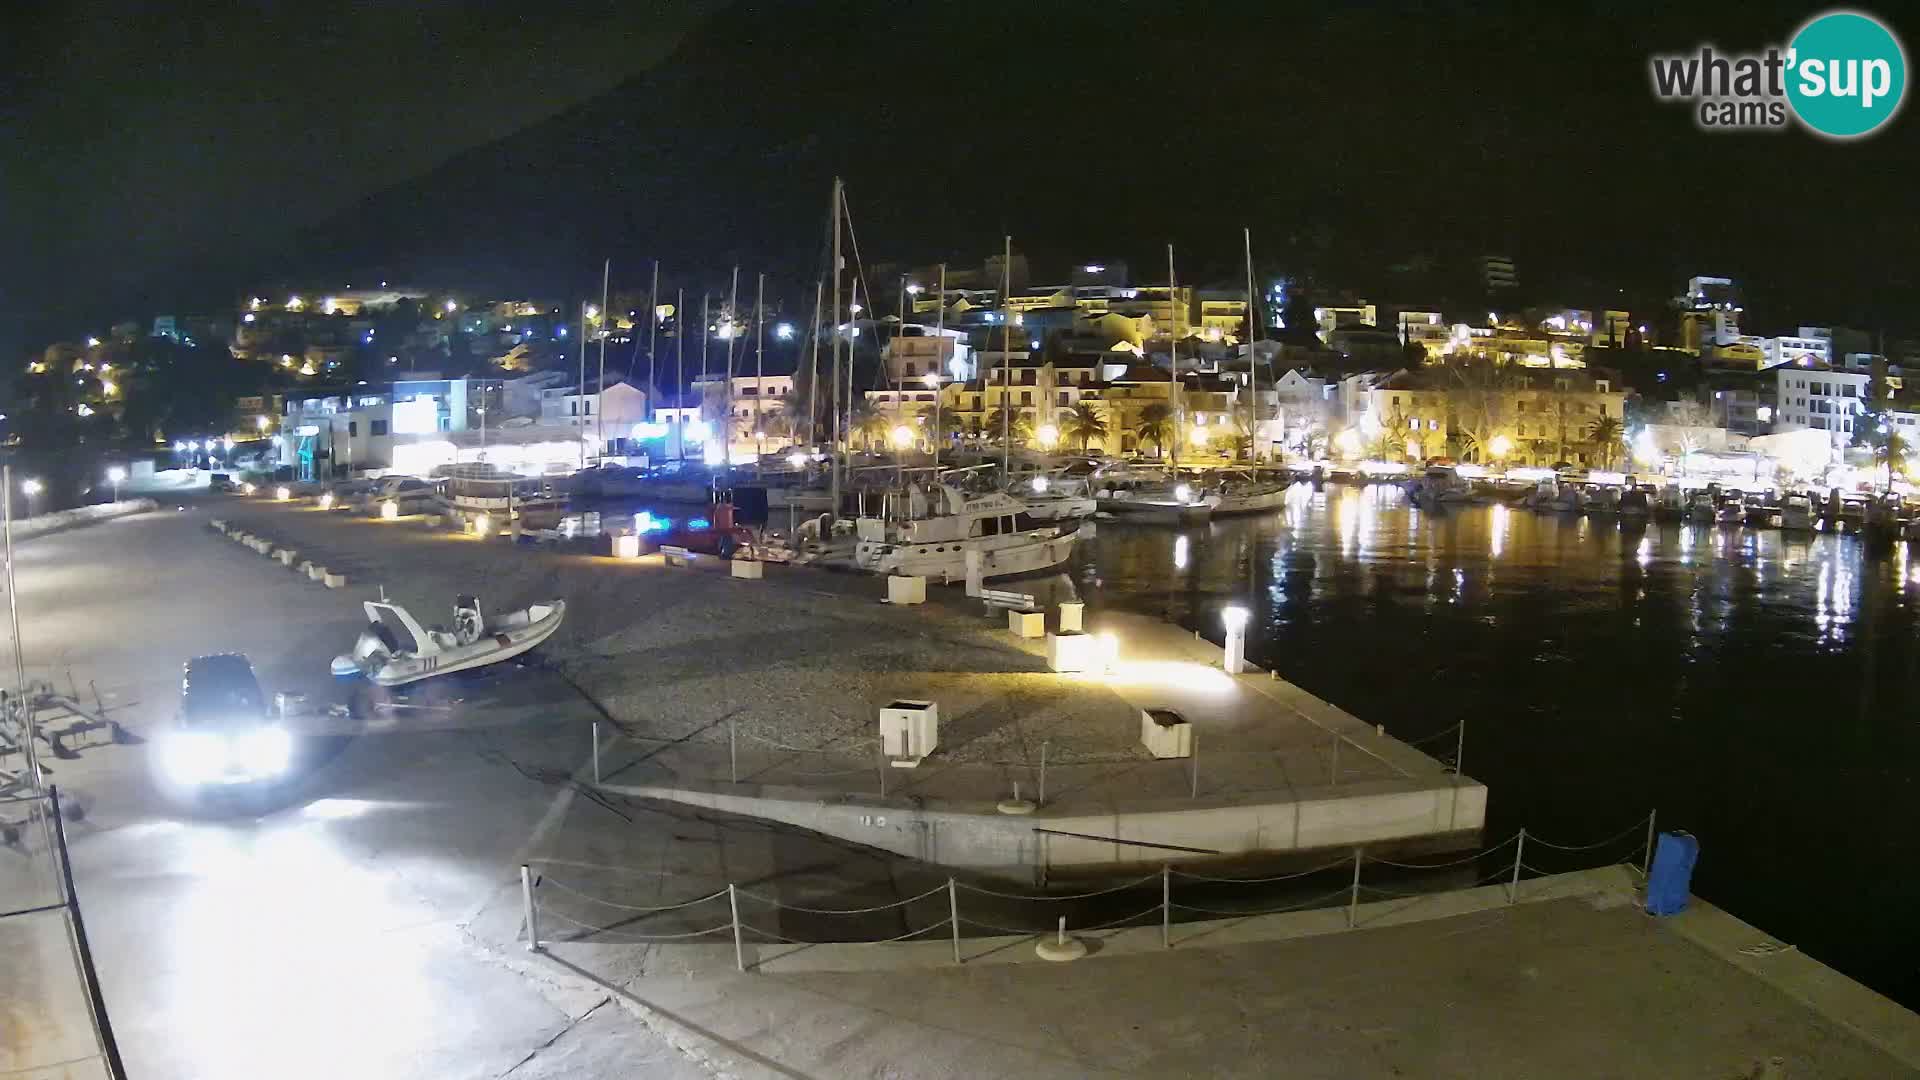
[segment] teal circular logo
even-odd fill
[[[1867,135],[1886,123],[1899,109],[1905,91],[1905,56],[1899,41],[1885,25],[1870,16],[1845,11],[1820,15],[1803,26],[1790,44],[1786,97],[1801,122],[1817,133],[1834,138],[1850,138]]]

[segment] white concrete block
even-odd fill
[[[1083,628],[1083,619],[1084,603],[1076,601],[1067,601],[1060,604],[1060,610],[1059,629],[1063,632],[1081,632]]]
[[[612,539],[612,557],[620,559],[631,559],[638,558],[640,553],[640,537],[636,534],[615,535]]]
[[[900,699],[891,702],[880,710],[879,725],[883,754],[896,767],[913,767],[938,747],[938,711],[936,703],[928,700]]]
[[[1141,742],[1154,758],[1185,758],[1192,756],[1192,725],[1180,714],[1172,710],[1150,709],[1141,712]]]
[[[730,561],[730,572],[732,577],[740,579],[759,580],[763,578],[764,565],[761,561],[736,558]]]
[[[272,556],[284,566],[291,567],[297,553],[289,549],[275,549]]]
[[[330,573],[326,573],[323,579],[324,586],[328,588],[341,588],[345,587],[347,583],[347,579],[345,575]]]
[[[1045,636],[1045,618],[1043,612],[1026,612],[1011,610],[1007,613],[1009,617],[1009,630],[1017,637],[1028,639],[1037,639]]]
[[[899,605],[916,605],[926,603],[926,580],[925,576],[890,575],[886,578],[887,584],[887,598],[889,603]]]
[[[1046,634],[1048,663],[1051,670],[1058,672],[1080,672],[1105,670],[1098,640],[1092,636],[1076,632],[1055,633]]]
[[[309,564],[308,571],[308,576],[310,580],[317,581],[322,581],[327,575],[326,567]]]

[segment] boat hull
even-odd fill
[[[965,578],[967,544],[961,542],[903,545],[863,544],[856,546],[854,566],[873,573],[918,576],[951,581]],[[974,546],[982,554],[982,577],[991,579],[1038,572],[1058,566],[1070,559],[1078,532],[1069,531],[1056,534],[1031,537],[1027,542],[996,547]]]
[[[515,658],[542,644],[557,631],[565,616],[565,601],[556,599],[545,614],[524,623],[487,631],[480,639],[470,644],[441,650],[431,655],[392,657],[362,674],[374,685],[390,688],[491,665]]]

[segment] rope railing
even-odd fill
[[[1521,829],[1515,835],[1476,852],[1441,862],[1406,862],[1369,856],[1357,846],[1347,858],[1286,874],[1257,877],[1230,877],[1199,874],[1163,865],[1158,872],[1099,889],[1074,893],[1026,893],[998,890],[949,878],[945,883],[888,903],[840,908],[796,904],[730,884],[711,893],[670,905],[636,905],[601,897],[563,880],[535,874],[530,863],[521,865],[524,919],[529,949],[540,951],[539,918],[549,916],[590,936],[616,942],[641,943],[688,941],[730,931],[739,970],[748,971],[746,936],[800,946],[836,944],[882,944],[912,940],[946,927],[950,931],[954,963],[962,963],[961,928],[1026,937],[1067,932],[1065,917],[1050,926],[1016,928],[961,911],[961,893],[1016,903],[1072,903],[1125,893],[1159,881],[1160,901],[1132,914],[1072,928],[1083,934],[1118,928],[1160,913],[1163,948],[1171,948],[1173,913],[1224,919],[1245,919],[1327,908],[1344,898],[1347,927],[1356,927],[1362,897],[1409,902],[1390,910],[1397,914],[1423,902],[1498,883],[1505,883],[1507,904],[1519,902],[1524,875],[1546,876],[1552,873],[1526,861],[1528,844],[1558,852],[1590,852],[1618,844],[1644,828],[1650,861],[1657,816],[1652,813],[1608,838],[1591,844],[1568,845],[1550,842]],[[949,908],[942,919],[886,937],[837,942],[796,939],[758,926],[742,917],[742,899],[766,909],[819,917],[859,917],[906,909],[944,894]],[[649,934],[593,925],[539,902],[536,886],[552,886],[556,892],[611,909],[650,916],[713,903],[724,897],[729,905],[729,922],[686,932]],[[1175,879],[1202,888],[1275,885],[1341,869],[1350,869],[1351,879],[1341,888],[1275,906],[1236,908],[1175,901]],[[1401,880],[1366,882],[1364,872],[1369,865],[1405,872],[1452,871],[1483,861],[1501,853],[1500,865],[1464,884],[1449,880],[1442,889],[1394,888]],[[540,865],[571,865],[563,860],[537,860]],[[1502,852],[1511,845],[1514,849],[1510,860]]]

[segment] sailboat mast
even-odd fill
[[[577,400],[583,408],[587,401],[585,385],[585,363],[588,332],[587,302],[582,300],[580,312],[580,330],[578,352],[578,369]],[[585,469],[585,431],[583,418],[576,416],[581,422],[578,438],[579,448],[579,467]]]
[[[935,376],[933,380],[935,409],[934,414],[933,448],[932,461],[937,479],[938,473],[940,444],[944,437],[941,421],[941,407],[944,388],[943,377],[945,365],[944,348],[944,297],[946,281],[946,265],[943,261],[939,268],[939,288],[937,304],[935,356]]]
[[[760,459],[764,454],[764,421],[763,416],[765,392],[764,375],[764,271],[757,275],[754,325],[756,332],[756,377],[754,414],[756,449],[756,475],[760,469]]]
[[[1259,459],[1259,436],[1257,356],[1257,321],[1255,317],[1254,277],[1251,253],[1250,227],[1243,227],[1243,235],[1246,265],[1246,308],[1244,317],[1248,344],[1250,397],[1249,412],[1250,423],[1249,444],[1250,461],[1257,463]]]
[[[607,336],[606,329],[610,322],[609,303],[610,258],[603,261],[603,282],[602,303],[600,307],[602,331],[600,337],[598,380],[595,393],[596,413],[596,449],[600,455],[604,455],[604,430],[605,388]]]
[[[841,357],[842,337],[839,324],[842,262],[841,241],[841,179],[834,177],[830,205],[832,302],[827,322],[832,332],[832,371],[833,386],[831,403],[834,421],[830,491],[832,513],[837,517],[841,510],[841,450],[849,445],[840,419],[841,385]]]
[[[655,259],[650,290],[648,294],[649,316],[649,327],[648,348],[649,374],[646,390],[649,395],[650,403],[658,395],[657,374],[657,366],[655,358],[655,343],[659,320],[659,260]]]
[[[733,268],[727,312],[726,355],[726,380],[723,392],[723,403],[725,418],[723,429],[723,462],[728,467],[732,466],[730,454],[734,421],[733,398],[734,344],[738,336],[738,265]]]
[[[1180,387],[1177,366],[1177,319],[1176,315],[1177,287],[1174,259],[1174,247],[1170,242],[1167,246],[1169,277],[1169,303],[1168,312],[1169,334],[1169,407],[1172,425],[1171,452],[1171,463],[1177,470],[1179,458],[1178,451],[1181,431]]]
[[[685,382],[684,377],[684,347],[685,335],[684,319],[685,311],[684,288],[677,290],[675,310],[676,328],[676,400],[680,407],[678,422],[676,426],[676,447],[678,459],[684,461],[685,426],[687,422],[684,411]]]
[[[1003,374],[1003,392],[1001,406],[1003,421],[1003,465],[1002,482],[1010,481],[1010,431],[1011,409],[1010,384],[1011,283],[1011,238],[1009,234],[1004,238],[1003,255],[1003,310],[1002,314],[1003,344],[1001,363]]]
[[[818,340],[821,326],[821,312],[824,281],[817,278],[815,304],[813,310],[810,344],[810,366],[808,388],[807,434],[809,445],[818,445],[817,421],[819,358]]]

